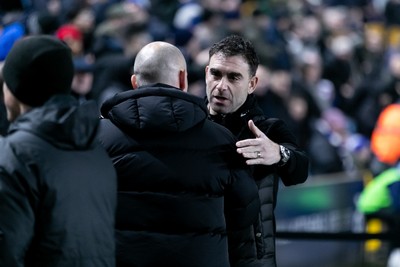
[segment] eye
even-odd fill
[[[232,81],[237,81],[241,79],[241,75],[240,75],[236,73],[232,73],[228,75],[228,79]]]
[[[210,74],[216,79],[220,78],[222,76],[221,72],[215,69],[210,69]]]

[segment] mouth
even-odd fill
[[[217,105],[224,105],[228,100],[228,98],[221,96],[215,96],[213,97],[214,101],[213,102]]]

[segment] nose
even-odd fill
[[[228,89],[228,82],[226,78],[224,77],[222,77],[219,81],[216,88],[220,91],[223,91]]]

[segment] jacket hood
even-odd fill
[[[163,84],[155,84],[153,85],[140,87],[135,90],[131,90],[120,93],[109,99],[101,106],[101,113],[103,117],[109,119],[120,128],[127,132],[136,132],[139,130],[142,132],[165,132],[169,133],[186,131],[207,119],[207,109],[202,99],[173,87]]]
[[[46,140],[54,146],[64,149],[71,149],[75,150],[86,149],[92,146],[96,133],[99,121],[99,117],[97,105],[94,101],[89,101],[80,105],[76,99],[68,95],[58,95],[53,97],[42,106],[33,109],[17,118],[9,127],[9,134],[21,130],[30,132]]]

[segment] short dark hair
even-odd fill
[[[226,56],[230,57],[231,56],[235,56],[239,55],[243,57],[249,66],[250,75],[253,76],[255,75],[259,64],[259,59],[252,43],[240,36],[236,35],[231,35],[226,37],[220,41],[212,45],[209,51],[209,58],[211,58],[214,54],[221,53]]]

